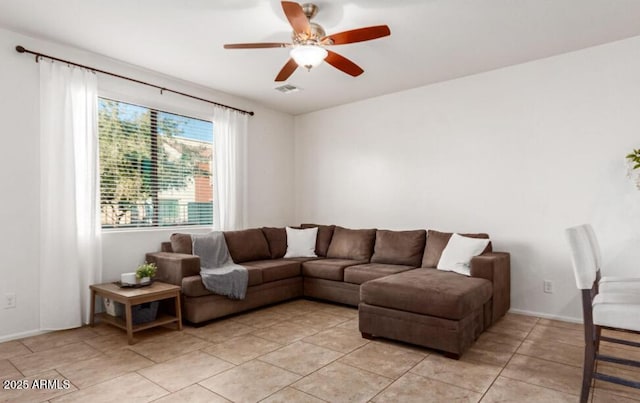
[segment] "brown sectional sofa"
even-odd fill
[[[395,231],[368,229],[349,229],[337,226],[303,224],[301,228],[318,227],[316,246],[317,258],[283,258],[287,249],[285,229],[264,227],[223,233],[233,261],[248,268],[249,280],[246,298],[240,301],[213,294],[203,287],[199,274],[199,258],[191,254],[190,235],[174,234],[169,242],[163,242],[161,252],[147,253],[146,260],[158,264],[156,279],[182,286],[183,317],[194,324],[254,308],[304,296],[327,300],[359,307],[359,325],[364,337],[380,336],[442,350],[457,357],[471,345],[481,332],[506,313],[510,303],[510,254],[492,252],[490,243],[482,254],[471,259],[471,277],[435,269],[451,234],[429,230]],[[488,238],[487,234],[463,234],[467,236]]]

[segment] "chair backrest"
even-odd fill
[[[566,236],[571,249],[571,257],[577,288],[584,290],[593,288],[594,282],[596,281],[598,269],[596,265],[594,252],[593,252],[586,225],[582,225],[566,229]]]
[[[590,224],[585,224],[584,227],[588,236],[594,256],[595,263],[597,270],[602,269],[602,258],[600,245],[596,235],[593,228]]]

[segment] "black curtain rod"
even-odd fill
[[[37,63],[39,57],[42,57],[56,61],[83,68],[107,75],[130,81],[159,89],[161,93],[165,91],[212,104],[237,111],[251,116],[255,115],[253,111],[248,111],[202,98],[178,91],[159,86],[154,84],[128,77],[102,70],[63,59],[58,58],[37,52],[26,49],[22,46],[19,45],[15,48],[18,53],[28,53],[34,55]]]

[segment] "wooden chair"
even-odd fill
[[[585,345],[583,375],[580,402],[587,402],[591,385],[593,379],[614,383],[640,389],[640,382],[600,373],[595,371],[596,361],[610,362],[640,368],[640,362],[627,359],[599,354],[599,345],[601,340],[640,348],[640,343],[600,335],[603,328],[617,330],[640,332],[640,294],[632,292],[614,292],[598,293],[598,282],[600,278],[600,271],[596,262],[597,258],[590,239],[589,230],[586,225],[566,229],[566,234],[571,250],[571,256],[577,287],[582,293],[583,319],[584,323]]]

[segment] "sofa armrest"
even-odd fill
[[[503,252],[492,252],[471,258],[471,277],[483,278],[489,280],[492,284],[493,288],[492,307],[492,316],[491,323],[495,323],[500,318],[510,309],[510,254]]]
[[[200,272],[200,258],[194,255],[164,252],[146,253],[146,261],[150,263],[155,263],[157,267],[157,271],[154,278],[160,281],[175,285],[182,286],[182,279],[189,276],[198,275]]]

